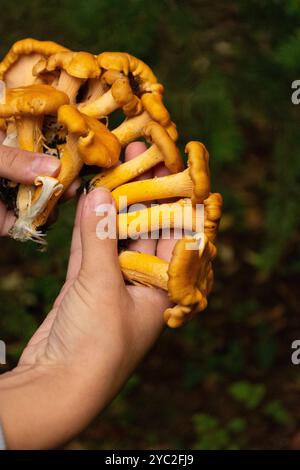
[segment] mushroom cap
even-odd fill
[[[55,114],[59,107],[69,102],[68,96],[64,93],[55,89],[49,85],[39,84],[35,84],[29,86],[6,90],[6,100],[4,104],[0,104],[0,116],[5,118],[13,116],[38,116],[48,114]]]
[[[70,76],[81,79],[96,78],[100,77],[100,71],[96,57],[89,53],[83,52],[61,51],[63,52],[57,52],[46,59],[42,58],[35,66],[33,70],[34,75],[36,75],[47,72],[52,72],[58,69],[64,69]]]
[[[164,319],[167,325],[171,328],[176,328],[181,327],[185,322],[186,324],[187,319],[190,318],[192,310],[190,307],[186,307],[181,305],[176,305],[173,307],[168,308],[164,312]]]
[[[69,133],[78,134],[78,149],[85,164],[90,165],[95,165],[101,167],[108,168],[114,165],[118,162],[121,149],[121,146],[117,138],[107,129],[105,125],[100,122],[96,119],[83,114],[72,105],[65,105],[58,110],[58,122],[64,125],[67,129]]]
[[[203,235],[199,241],[194,237],[188,237],[178,240],[173,250],[172,257],[169,265],[168,274],[169,278],[168,285],[168,289],[169,295],[172,301],[185,307],[191,307],[197,311],[201,311],[205,309],[207,305],[207,296],[211,289],[213,280],[212,261],[216,255],[216,247],[211,243],[206,235]]]
[[[142,104],[145,110],[146,110],[153,120],[159,123],[164,127],[170,125],[170,115],[163,102],[162,97],[159,93],[144,93],[141,98]]]
[[[89,129],[86,123],[85,117],[72,105],[67,104],[60,107],[58,111],[57,120],[58,122],[67,128],[68,132],[73,134],[77,134],[81,136],[84,135],[88,135]]]
[[[85,164],[90,165],[95,165],[100,167],[109,168],[112,166],[116,165],[119,160],[121,149],[121,145],[117,138],[113,135],[105,125],[93,117],[86,116],[85,118],[90,131],[88,135],[79,139],[78,146],[79,150],[82,155]]]
[[[154,121],[150,121],[145,127],[143,131],[144,135],[148,141],[156,145],[163,156],[165,164],[168,169],[171,173],[178,173],[184,170],[184,166],[183,161],[179,151],[173,140],[163,126]]]
[[[191,141],[185,146],[185,151],[188,155],[188,160],[189,174],[192,180],[193,184],[193,191],[191,199],[193,204],[202,203],[208,197],[210,190],[210,183],[209,160],[209,155],[204,145],[197,141]]]
[[[152,91],[163,92],[163,87],[158,82],[156,77],[153,72],[149,66],[139,59],[127,53],[119,52],[104,52],[98,55],[98,62],[100,67],[106,70],[114,70],[122,73],[127,76],[131,73],[138,81],[140,87],[142,91]]]
[[[34,54],[38,54],[42,56],[48,56],[61,51],[68,51],[68,49],[54,42],[50,41],[41,41],[30,38],[28,38],[16,42],[11,48],[4,58],[0,65],[0,79],[3,79],[8,70],[18,61],[21,56]]]
[[[133,92],[127,77],[123,77],[118,79],[112,84],[111,88],[111,92],[113,97],[120,107],[123,107],[124,112],[127,116],[136,115],[142,112],[143,108],[140,100]]]
[[[221,218],[222,212],[223,199],[220,193],[211,193],[208,198],[204,200],[204,208],[205,220],[204,224],[205,232],[209,239],[214,242],[216,238],[219,224]]]

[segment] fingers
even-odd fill
[[[128,245],[128,249],[133,251],[137,251],[149,254],[155,254],[156,245],[157,241],[150,238],[148,239],[143,239],[133,240],[129,241]],[[129,161],[136,157],[147,149],[146,145],[142,142],[132,142],[126,147],[125,154],[125,161]],[[138,177],[134,180],[140,180],[152,178],[153,174],[152,170],[149,170]],[[151,237],[151,233],[147,236]]]
[[[170,237],[169,239],[159,239],[159,240],[157,244],[156,255],[160,258],[168,262],[170,261],[172,254],[172,252],[177,241],[177,240],[174,239],[174,234],[173,230],[171,230]]]
[[[37,176],[41,175],[52,176],[56,176],[60,167],[60,161],[54,157],[44,155],[20,150],[16,148],[0,145],[0,176],[19,183],[26,184],[32,184]]]
[[[99,286],[110,288],[115,285],[120,285],[124,284],[119,264],[117,247],[116,226],[116,209],[110,192],[104,188],[96,188],[85,197],[81,218],[80,229],[81,233],[82,253],[82,263],[80,273],[84,273],[85,277],[92,279],[95,290]]]

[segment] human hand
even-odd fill
[[[60,166],[59,160],[53,157],[43,155],[24,151],[15,148],[2,145],[4,138],[4,133],[0,131],[0,178],[6,178],[16,183],[33,184],[36,177],[40,175],[55,176],[58,174]],[[3,202],[0,199],[0,236],[7,235],[15,220],[15,216],[12,212],[7,210]]]
[[[51,311],[26,348],[16,369],[0,378],[0,413],[10,448],[47,448],[57,446],[82,430],[98,412],[110,402],[159,335],[163,328],[163,312],[169,304],[167,294],[158,289],[125,285],[119,265],[116,239],[99,240],[96,235],[96,227],[100,219],[95,210],[100,204],[112,204],[112,199],[108,191],[100,188],[82,196],[78,205],[71,249],[71,253],[66,281]],[[174,244],[174,240],[140,240],[129,243],[131,249],[147,252],[168,259]],[[126,154],[127,160],[145,149],[140,142],[128,146]],[[110,211],[116,211],[112,205]]]

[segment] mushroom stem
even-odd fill
[[[114,168],[103,172],[95,177],[91,182],[90,187],[93,188],[102,186],[110,190],[112,190],[125,183],[139,176],[162,161],[163,161],[163,156],[156,145],[151,145],[147,150],[137,157]]]
[[[66,71],[62,69],[58,81],[56,88],[58,90],[63,92],[67,94],[69,98],[71,104],[74,104],[76,102],[76,98],[78,93],[78,91],[83,82],[84,81],[80,78],[73,77],[66,72]]]
[[[169,198],[182,197],[191,197],[193,187],[193,183],[189,175],[189,170],[188,169],[176,174],[162,177],[139,181],[131,182],[118,187],[112,193],[118,210],[121,210],[130,205],[135,203]]]
[[[57,180],[60,186],[60,190],[53,193],[46,203],[42,210],[33,221],[33,226],[38,227],[43,226],[46,222],[50,214],[62,195],[78,175],[83,165],[83,162],[77,149],[77,143],[78,137],[70,133],[67,139],[67,143],[58,147],[60,154],[61,168]]]
[[[15,119],[16,127],[17,131],[19,148],[29,151],[34,152],[41,152],[42,148],[42,134],[41,129],[42,121],[41,117],[27,116],[23,116],[23,117]]]
[[[99,78],[95,78],[97,79],[89,79],[88,82],[88,87],[85,100],[82,104],[86,105],[94,101],[100,97],[105,93],[105,88],[102,82]]]
[[[152,286],[167,290],[168,278],[168,263],[165,261],[155,256],[147,254],[130,251],[124,251],[119,256],[120,265],[124,278],[134,284],[148,286]]]
[[[22,204],[22,211],[19,210],[19,215],[14,226],[11,230],[11,234],[13,238],[22,241],[31,240],[44,245],[46,244],[43,238],[44,234],[37,230],[37,226],[33,222],[36,217],[43,211],[49,200],[56,195],[61,194],[63,187],[55,178],[41,176],[36,178],[35,182],[36,186],[41,186],[41,192],[39,197],[34,198],[34,194],[31,190],[27,192],[27,200],[25,200],[24,194],[19,191],[18,196],[19,208]],[[22,197],[22,202],[19,202],[20,197]]]
[[[88,103],[84,103],[79,105],[78,109],[83,113],[89,116],[94,117],[98,119],[107,116],[114,111],[120,107],[120,106],[115,99],[112,94],[111,89],[104,93],[104,94],[93,101],[90,99]]]
[[[134,95],[127,77],[117,76],[117,78],[113,73],[112,76],[107,75],[105,80],[111,85],[110,89],[97,99],[89,104],[83,104],[79,106],[80,111],[92,117],[99,118],[107,116],[119,108],[122,108],[124,112],[127,116],[133,116],[141,113],[143,109],[140,99]]]
[[[117,219],[118,235],[120,239],[125,239],[130,238],[135,239],[142,234],[154,232],[163,229],[180,229],[182,234],[188,232],[203,231],[201,213],[197,213],[197,209],[193,207],[190,200],[183,199],[174,203],[157,205],[140,210],[118,214]]]
[[[136,158],[108,171],[96,176],[91,183],[91,186],[104,186],[111,190],[139,176],[143,173],[159,163],[164,161],[167,168],[172,174],[177,173],[183,170],[184,166],[180,153],[175,143],[169,135],[164,127],[155,121],[151,121],[144,127],[143,132],[144,135],[153,145]]]
[[[142,135],[144,126],[151,120],[152,120],[149,114],[145,111],[141,114],[127,119],[116,128],[111,131],[118,139],[122,146],[124,146],[138,138]]]
[[[37,210],[32,204],[33,198],[41,195],[42,188],[37,189],[35,185],[19,185],[16,204],[18,213],[18,219],[12,230],[12,236],[16,239],[21,239],[25,236],[34,237],[34,234],[28,231],[33,213],[34,215]],[[18,147],[24,150],[35,152],[41,151],[42,141],[41,124],[42,120],[41,117],[28,116],[24,116],[21,118],[16,118],[15,123],[17,131]]]

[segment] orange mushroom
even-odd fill
[[[147,150],[137,157],[131,160],[96,176],[90,183],[91,188],[103,186],[110,190],[112,190],[121,185],[139,176],[159,163],[164,162],[166,166],[171,173],[177,173],[183,170],[183,161],[176,145],[167,132],[161,125],[151,120],[144,128],[143,135],[153,144]]]
[[[92,54],[85,52],[80,52],[62,51],[54,54],[47,58],[42,58],[34,67],[33,72],[36,76],[59,70],[59,77],[55,88],[62,91],[68,95],[71,103],[75,103],[78,91],[85,80],[90,79],[97,79],[100,75],[100,70],[96,58]]]
[[[13,45],[0,64],[0,80],[4,80],[9,88],[17,88],[17,87],[30,85],[34,83],[36,79],[32,72],[34,66],[40,59],[62,51],[68,51],[68,49],[52,41],[41,41],[29,38],[18,41]]]
[[[174,328],[181,326],[190,318],[199,312],[205,309],[207,305],[207,296],[211,292],[213,281],[212,261],[216,255],[216,248],[205,235],[200,238],[194,237],[187,237],[177,241],[169,265],[166,261],[154,256],[142,253],[124,251],[119,256],[121,269],[126,280],[135,284],[141,285],[158,287],[168,292],[170,301],[177,305],[166,309],[164,313],[164,318],[168,326]]]
[[[121,210],[125,207],[135,203],[167,198],[191,197],[193,204],[202,203],[209,196],[210,188],[210,180],[208,164],[208,154],[204,145],[199,142],[191,142],[186,145],[186,150],[188,154],[188,169],[172,175],[127,183],[116,188],[112,193],[116,203],[117,208]]]
[[[143,109],[140,99],[133,93],[128,77],[122,75],[116,72],[108,71],[102,75],[102,81],[107,88],[108,84],[110,87],[107,91],[98,98],[93,101],[91,99],[86,103],[79,104],[80,111],[90,116],[97,118],[106,117],[117,109],[122,108],[126,116],[134,116],[141,113]]]

